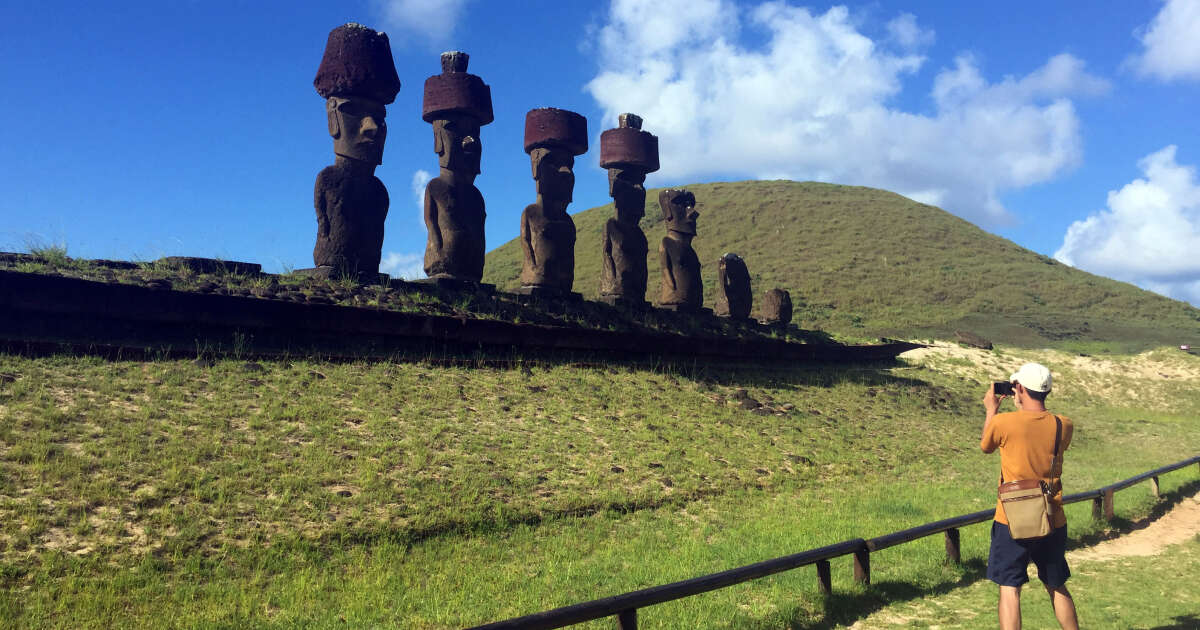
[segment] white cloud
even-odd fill
[[[921,28],[916,21],[916,17],[910,13],[904,13],[889,21],[886,25],[889,35],[893,41],[905,48],[918,48],[932,44],[935,39],[934,31]]]
[[[423,217],[424,209],[424,196],[426,186],[433,177],[429,172],[423,169],[419,169],[415,171],[411,180],[411,188],[416,205],[420,212],[419,216]]]
[[[372,0],[377,12],[381,15],[387,29],[403,31],[409,35],[414,35],[432,44],[444,42],[452,35],[467,0]],[[395,46],[401,42],[393,41],[391,45]]]
[[[408,280],[424,278],[425,274],[423,266],[423,255],[415,253],[389,252],[381,259],[380,272],[385,273],[394,278],[400,278]]]
[[[848,9],[836,6],[821,15],[774,0],[741,11],[729,0],[614,0],[606,23],[596,34],[604,68],[585,86],[611,121],[627,110],[644,116],[646,129],[660,137],[662,177],[673,180],[711,176],[755,176],[760,173],[880,187],[937,202],[948,210],[983,223],[1002,224],[1010,217],[998,199],[1002,192],[1046,181],[1078,163],[1082,153],[1078,119],[1069,97],[1104,92],[1108,83],[1085,72],[1081,61],[1064,53],[1027,75],[989,82],[971,57],[962,56],[936,76],[932,97],[937,110],[931,115],[904,112],[889,102],[901,92],[904,78],[917,72],[926,61],[913,47],[932,37],[907,13],[890,22],[887,40],[874,41],[860,33]],[[742,30],[760,37],[761,44],[742,44]]]
[[[1200,305],[1200,220],[1200,187],[1194,167],[1176,163],[1176,147],[1172,145],[1145,157],[1138,162],[1144,176],[1108,193],[1107,208],[1071,225],[1055,257],[1064,263],[1099,274],[1131,282],[1165,295]]]
[[[1200,0],[1168,0],[1150,24],[1138,30],[1137,35],[1144,49],[1127,61],[1141,75],[1165,81],[1180,79],[1200,79]]]

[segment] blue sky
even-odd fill
[[[1200,81],[1200,0],[970,3],[956,2],[818,4],[715,0],[615,0],[611,2],[451,1],[16,3],[0,3],[0,79],[9,89],[0,107],[9,132],[0,154],[0,250],[64,242],[72,256],[149,260],[166,255],[192,255],[261,262],[271,271],[310,266],[316,227],[312,204],[313,179],[333,158],[322,101],[311,85],[329,29],[351,20],[388,32],[403,88],[388,113],[389,134],[380,176],[392,198],[384,245],[385,271],[417,276],[426,236],[415,191],[437,167],[430,126],[420,119],[422,82],[439,71],[438,53],[455,48],[471,53],[471,69],[492,87],[496,120],[482,130],[483,172],[476,182],[488,204],[487,244],[492,248],[516,236],[520,212],[535,196],[522,140],[524,113],[540,105],[570,109],[587,116],[593,149],[577,160],[574,212],[608,202],[605,173],[598,166],[598,136],[624,111],[637,112],[660,138],[663,168],[646,182],[651,186],[762,178],[824,181],[884,188],[936,205],[1033,250],[1200,306],[1200,131],[1195,114]]]

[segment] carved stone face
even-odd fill
[[[644,187],[645,174],[638,170],[611,168],[609,172],[609,193],[613,197],[618,221],[635,226],[644,215],[646,191]]]
[[[457,116],[453,118],[433,121],[435,140],[435,150],[439,156],[440,166],[456,173],[474,175],[480,172],[481,143],[480,138],[480,123],[472,116]]]
[[[567,150],[555,148],[536,148],[531,153],[532,168],[538,194],[548,201],[563,203],[568,203],[572,201],[574,178],[573,172],[574,156]]]
[[[660,195],[660,201],[668,230],[691,235],[696,235],[696,222],[699,214],[695,209],[695,197],[691,192],[684,190],[672,190]]]
[[[383,104],[372,99],[361,97],[330,97],[327,101],[327,116],[330,134],[334,140],[334,151],[338,155],[376,165],[381,163],[387,129],[385,120],[386,112]]]

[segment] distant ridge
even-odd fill
[[[791,291],[798,324],[852,338],[949,336],[961,329],[995,341],[1022,346],[1068,346],[1136,350],[1153,346],[1200,342],[1200,309],[1121,282],[1077,270],[989,233],[938,208],[884,190],[812,182],[746,181],[688,185],[698,199],[699,235],[693,243],[704,267],[705,301],[711,307],[717,260],[726,251],[745,257],[752,275],[756,308],[764,291],[775,286]],[[602,225],[613,213],[612,203],[572,215],[577,227],[575,290],[592,299],[597,295]],[[488,253],[484,280],[506,289],[516,287],[522,256],[516,239]],[[655,299],[659,282],[657,247],[664,234],[656,190],[648,191],[646,215],[642,225],[650,242],[648,299]]]

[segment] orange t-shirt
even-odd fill
[[[1020,410],[995,415],[985,428],[981,440],[981,449],[986,453],[991,453],[999,447],[1001,455],[1001,475],[1004,482],[1041,478],[1055,490],[1051,499],[1052,525],[1056,528],[1066,525],[1066,519],[1062,504],[1062,491],[1061,478],[1062,454],[1069,446],[1073,433],[1073,424],[1067,417],[1059,416],[1062,422],[1062,434],[1057,459],[1053,458],[1053,453],[1056,429],[1055,415],[1047,411],[1037,412]],[[998,498],[994,519],[1000,523],[1008,524]]]

